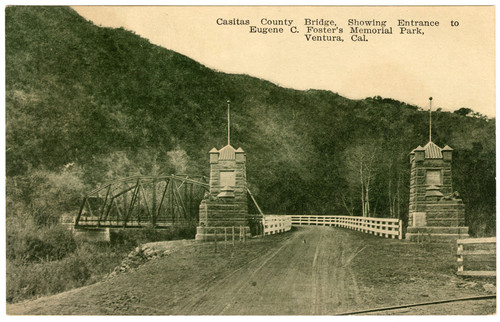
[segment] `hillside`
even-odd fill
[[[366,154],[374,157],[372,189],[370,193],[371,215],[406,218],[408,212],[409,174],[408,154],[414,147],[427,143],[427,112],[402,102],[378,97],[361,100],[350,100],[328,91],[301,91],[279,87],[269,82],[244,75],[234,75],[213,71],[182,55],[154,45],[129,31],[97,27],[66,7],[6,7],[6,158],[8,217],[24,211],[51,208],[51,216],[77,211],[81,194],[102,182],[133,174],[208,173],[208,151],[213,147],[221,148],[225,143],[227,98],[232,102],[232,144],[247,151],[247,175],[250,188],[266,213],[283,213],[360,214],[361,209],[357,173],[353,167],[355,158]],[[454,190],[459,191],[467,207],[466,221],[474,234],[495,234],[495,121],[469,115],[438,111],[433,113],[433,141],[441,147],[447,144],[454,148]]]

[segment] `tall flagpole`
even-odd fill
[[[432,140],[431,133],[432,133],[431,130],[431,113],[432,101],[432,97],[429,97],[429,142],[433,141]]]
[[[227,127],[228,135],[228,145],[230,145],[230,101],[228,98],[227,103],[228,108],[227,110],[228,126],[227,125],[228,129]]]

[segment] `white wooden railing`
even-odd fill
[[[324,216],[316,215],[318,216],[308,215],[291,215],[290,217],[293,225],[312,225],[331,226],[352,229],[358,231],[372,234],[389,238],[395,238],[402,239],[402,221],[396,218],[379,218],[369,217],[347,216],[330,216],[326,215]]]
[[[496,270],[484,270],[478,271],[468,270],[464,270],[464,256],[475,255],[477,258],[478,254],[483,260],[485,259],[496,260],[496,237],[492,237],[488,238],[477,238],[457,239],[457,265],[458,263],[457,275],[478,276],[496,276]],[[484,248],[482,249],[469,249],[471,248]]]
[[[291,216],[268,215],[264,215],[262,220],[263,230],[264,235],[269,235],[284,232],[291,230],[292,225]]]

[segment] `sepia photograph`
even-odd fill
[[[259,316],[472,316],[489,319],[497,315],[496,280],[496,114],[495,5],[125,5],[83,5],[4,4],[4,174],[2,245],[5,250],[4,318],[52,316]]]

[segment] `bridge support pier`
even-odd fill
[[[91,242],[109,242],[110,240],[110,228],[74,228],[73,230],[73,234],[75,238],[76,239],[80,239]]]

